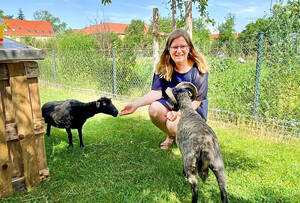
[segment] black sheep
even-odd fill
[[[71,129],[78,129],[78,134],[80,141],[80,147],[84,147],[82,140],[82,128],[87,119],[93,116],[98,113],[103,113],[111,115],[115,117],[118,115],[118,111],[112,103],[110,99],[103,97],[99,99],[99,100],[87,103],[85,103],[75,100],[56,101],[45,103],[42,107],[42,115],[45,119],[45,123],[47,123],[47,136],[50,136],[50,129],[52,125],[58,128],[65,128],[67,132],[69,140],[69,146],[73,147],[72,136]]]

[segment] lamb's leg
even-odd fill
[[[47,136],[51,136],[50,135],[51,124],[49,124],[48,122],[47,127]]]
[[[217,167],[213,167],[213,165],[211,169],[212,169],[215,175],[218,182],[219,187],[221,195],[221,199],[223,203],[227,203],[228,202],[228,198],[226,188],[226,177],[224,165],[222,163],[222,166]]]
[[[191,187],[192,193],[192,203],[197,203],[198,201],[198,193],[197,180],[195,175],[193,174],[187,174],[187,177]]]
[[[80,142],[80,147],[84,147],[82,139],[82,127],[78,128],[78,134]]]
[[[72,138],[72,136],[71,129],[67,128],[66,127],[66,131],[68,135],[69,141],[69,146],[72,147],[73,147]]]

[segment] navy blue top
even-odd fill
[[[168,87],[172,88],[176,86],[178,83],[183,82],[189,82],[193,83],[196,87],[198,91],[198,96],[197,94],[196,100],[201,101],[201,102],[200,106],[195,110],[207,121],[208,103],[207,97],[208,85],[208,73],[201,74],[196,66],[195,65],[187,72],[182,74],[174,70],[172,76],[172,78],[170,82],[165,80],[164,78],[160,78],[158,74],[154,74],[153,79],[152,86],[152,90],[161,90],[162,92],[162,98],[158,100],[157,101],[161,103],[170,110],[171,110],[171,106],[169,105],[171,102],[165,92]]]

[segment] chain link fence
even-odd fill
[[[263,40],[262,34],[258,49],[252,48],[240,48],[240,52],[235,52],[239,54],[229,54],[226,48],[211,48],[210,50],[199,48],[201,52],[205,53],[209,66],[209,90],[208,94],[209,104],[209,120],[226,122],[237,125],[258,129],[262,132],[300,137],[300,114],[299,85],[300,81],[299,68],[299,38],[292,39],[291,47],[287,47],[287,53],[278,53],[281,49],[277,50],[270,44],[270,40]],[[113,48],[108,50],[88,51],[66,51],[50,49],[45,50],[46,54],[45,60],[39,62],[40,68],[40,83],[56,87],[61,87],[83,91],[92,91],[119,99],[133,100],[147,93],[151,88],[153,72],[153,63],[152,50],[121,49]]]

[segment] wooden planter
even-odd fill
[[[39,185],[42,180],[49,178],[49,169],[47,168],[45,147],[44,140],[44,120],[42,117],[39,92],[38,83],[38,63],[29,60],[43,59],[44,55],[40,50],[17,43],[11,40],[4,39],[4,45],[14,45],[13,49],[7,49],[7,47],[0,47],[0,197],[5,197],[20,189],[33,187]]]

